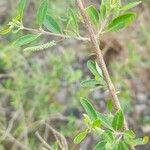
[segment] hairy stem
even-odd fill
[[[117,95],[116,90],[112,82],[108,71],[104,60],[102,52],[99,46],[99,43],[97,37],[94,32],[94,30],[85,11],[85,9],[83,5],[82,0],[76,0],[77,4],[78,7],[83,18],[84,22],[86,26],[86,28],[90,38],[90,40],[92,44],[97,57],[97,61],[101,68],[106,82],[109,90],[109,92],[112,98],[112,102],[115,110],[116,112],[120,110],[121,110],[121,106]],[[128,126],[126,120],[124,120],[124,130],[128,130]],[[134,150],[134,147],[131,147],[132,150]]]
[[[23,26],[21,29],[24,30],[35,33],[39,33],[40,34],[53,36],[67,39],[72,39],[70,38],[75,39],[82,41],[88,41],[91,39],[84,37],[80,36],[76,37],[77,36],[72,36],[61,34],[54,33],[48,32],[42,29],[40,30],[41,29],[36,29],[28,28]]]

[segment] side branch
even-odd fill
[[[44,30],[36,29],[28,28],[23,26],[21,29],[27,31],[40,34],[45,35],[53,36],[62,38],[67,39],[74,39],[82,41],[90,41],[90,39],[85,37],[80,36],[76,37],[77,36],[71,36],[60,34],[48,32]]]

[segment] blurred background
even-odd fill
[[[0,150],[44,150],[42,142],[39,139],[39,135],[55,150],[61,149],[61,145],[68,145],[68,150],[91,150],[93,146],[96,142],[96,138],[91,135],[83,142],[79,145],[73,144],[73,139],[80,129],[84,128],[82,114],[84,112],[79,101],[80,97],[89,97],[97,110],[104,113],[106,112],[106,100],[108,100],[108,92],[98,89],[92,92],[87,89],[81,87],[80,81],[87,78],[91,75],[86,66],[86,62],[92,57],[92,48],[89,44],[71,39],[63,41],[53,48],[25,55],[22,48],[14,48],[11,42],[27,32],[17,34],[9,34],[6,36],[0,36]],[[120,93],[118,95],[122,106],[126,114],[130,128],[134,130],[139,138],[150,134],[150,46],[150,0],[141,0],[144,2],[134,9],[138,16],[136,22],[127,29],[118,33],[109,34],[102,37],[101,44],[105,60],[115,86]],[[16,12],[18,0],[0,0],[0,29],[4,25],[8,23],[11,18]],[[74,7],[74,0],[49,0],[50,4],[49,11],[53,17],[60,16],[65,16],[67,8]],[[27,0],[27,5],[24,17],[24,25],[30,27],[36,27],[35,17],[40,0]],[[85,5],[93,4],[99,8],[100,4],[100,0],[85,0]],[[52,40],[54,37],[46,36],[38,41],[46,42]],[[150,150],[150,144],[141,147],[137,147],[137,150]],[[123,3],[126,3],[133,0],[124,0]]]

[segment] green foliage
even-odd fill
[[[85,80],[81,82],[81,84],[82,86],[87,88],[92,89],[96,87],[98,87],[101,86],[99,87],[104,86],[99,83],[99,81],[94,80],[96,79],[88,79],[90,80]]]
[[[12,75],[15,80],[7,80],[4,84],[4,91],[8,92],[11,100],[11,105],[14,109],[18,109],[24,106],[22,104],[27,104],[26,109],[29,110],[32,108],[33,100],[36,100],[35,110],[34,114],[36,120],[43,119],[41,120],[47,119],[47,115],[56,113],[58,111],[62,111],[59,104],[53,99],[60,89],[60,80],[64,80],[67,79],[69,85],[70,84],[80,79],[82,74],[80,70],[73,71],[68,66],[67,60],[62,61],[61,57],[56,54],[49,58],[51,61],[49,65],[53,68],[51,74],[47,73],[43,74],[42,66],[39,67],[33,60],[31,67],[34,73],[32,76],[26,74],[26,70],[21,70],[27,66],[30,63],[24,64],[25,58],[19,53],[17,55],[22,63],[21,66],[15,59],[13,63],[7,62],[8,68],[18,69],[16,73]],[[119,110],[113,114],[113,104],[111,100],[107,104],[108,113],[106,115],[95,110],[91,103],[85,98],[81,98],[80,102],[88,115],[84,114],[84,118],[85,130],[79,133],[74,139],[74,143],[78,144],[84,140],[89,133],[92,133],[98,135],[98,142],[94,148],[96,150],[102,149],[103,150],[128,150],[130,146],[134,146],[146,144],[148,141],[148,137],[141,138],[137,138],[132,130],[124,131],[124,115],[123,110]],[[22,20],[26,4],[26,0],[19,0],[18,11],[15,18],[14,16],[6,27],[0,31],[1,36],[10,32],[15,33],[26,30],[33,33],[21,37],[14,42],[14,45],[19,47],[30,43],[34,41],[42,34],[56,36],[63,38],[88,39],[80,36],[80,23],[82,23],[82,17],[74,8],[69,8],[66,16],[57,16],[51,14],[49,9],[48,0],[44,0],[39,7],[36,18],[40,29],[35,29],[24,27]],[[94,5],[88,6],[85,10],[85,12],[89,18],[97,38],[102,34],[109,32],[116,32],[129,26],[136,18],[136,14],[128,11],[141,3],[142,2],[133,2],[126,5],[122,6],[121,0],[102,0],[100,10],[98,10]],[[94,77],[94,79],[83,80],[81,83],[83,87],[95,89],[95,88],[99,87],[107,89],[107,85],[103,76],[103,71],[95,61],[90,60],[86,63],[88,68]],[[30,46],[24,49],[24,51],[38,51],[57,45],[54,40],[47,43],[34,46]],[[24,126],[22,120],[18,120],[21,122],[16,128],[15,137],[21,131],[23,132]],[[5,55],[9,61],[10,60],[17,57],[9,55]],[[57,149],[59,144],[58,142],[53,146]],[[69,59],[71,55],[67,54],[67,59]],[[24,115],[28,115],[29,111]],[[41,74],[38,77],[37,74]],[[61,78],[63,73],[63,79]],[[50,85],[49,81],[52,81]],[[31,92],[31,94],[27,93]]]
[[[98,28],[99,26],[99,13],[96,8],[92,5],[86,8],[86,10],[88,15],[90,19],[92,24]]]
[[[107,103],[107,108],[111,113],[113,111],[113,107],[112,100],[109,100]]]
[[[95,121],[97,118],[97,114],[90,102],[86,99],[85,98],[81,98],[81,100],[80,101],[82,105],[86,111],[89,117],[92,121]]]
[[[114,116],[114,118],[112,124],[112,125],[115,130],[119,130],[122,129],[124,122],[124,116],[122,110],[121,110],[117,112],[116,112]]]
[[[91,72],[95,77],[96,80],[98,80],[103,77],[102,72],[97,63],[91,60],[90,59],[87,63],[87,66]]]
[[[141,1],[137,1],[139,2],[132,2],[126,5],[121,8],[122,11],[126,11],[135,7],[141,3]]]
[[[44,0],[40,6],[37,13],[37,22],[40,26],[41,27],[45,19],[47,13],[48,7],[48,0]]]
[[[0,35],[4,35],[8,34],[11,30],[12,29],[8,26],[7,25],[4,29],[0,30]]]
[[[68,12],[68,18],[66,30],[67,30],[71,29],[69,30],[74,31],[72,32],[78,35],[79,35],[79,26],[77,20],[77,16],[75,12],[71,9],[69,9]]]
[[[105,141],[102,141],[98,142],[94,148],[94,150],[107,150],[105,148],[106,142]]]
[[[50,31],[54,33],[60,34],[61,32],[62,34],[61,28],[54,18],[52,16],[48,15],[47,15],[44,21],[44,26]]]
[[[24,11],[26,4],[26,0],[19,0],[18,9],[19,16],[22,21]]]
[[[112,20],[108,25],[105,30],[105,32],[116,32],[122,29],[127,27],[135,20],[136,16],[136,14],[134,13],[127,13],[129,14],[124,14]]]
[[[13,43],[15,47],[16,46],[19,47],[30,43],[37,39],[40,35],[38,34],[39,35],[31,34],[27,34],[29,35],[24,35],[26,36],[21,37],[18,39]]]
[[[74,142],[75,144],[79,144],[80,143],[84,140],[87,135],[88,132],[86,131],[82,131],[84,132],[81,132],[75,137]]]
[[[132,146],[142,145],[148,141],[148,138],[146,137],[142,139],[143,138],[136,138],[135,133],[131,130],[123,130],[124,122],[124,114],[122,110],[117,111],[115,114],[112,114],[113,107],[112,100],[108,101],[107,106],[108,111],[109,109],[109,113],[105,115],[101,113],[96,111],[92,105],[87,99],[83,98],[81,98],[81,103],[87,114],[88,115],[84,114],[84,123],[86,127],[86,129],[82,132],[81,132],[75,137],[74,142],[74,143],[79,144],[87,135],[87,133],[92,133],[98,135],[99,139],[99,142],[95,145],[94,150],[100,150],[98,149],[108,150],[106,149],[115,150],[129,150],[129,147]],[[92,73],[94,75],[98,78],[102,77],[101,71],[96,67],[96,63],[93,61],[88,61],[87,65],[89,69]],[[101,84],[101,80],[91,80],[87,81],[82,81],[80,84],[89,86],[89,88],[94,85],[95,81],[97,81]]]

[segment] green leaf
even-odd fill
[[[103,85],[99,83],[101,82],[94,80],[96,79],[88,79],[90,80],[85,80],[81,82],[81,86],[83,87],[90,88],[94,88],[99,86],[103,86]]]
[[[107,128],[111,130],[113,130],[112,125],[113,118],[112,115],[105,115],[98,112],[97,113],[98,119],[100,119],[102,125]]]
[[[4,35],[8,34],[11,30],[10,26],[8,26],[4,27],[1,31],[0,29],[0,35]]]
[[[135,7],[141,3],[143,1],[138,1],[136,2],[132,2],[124,6],[120,9],[122,11],[126,11]]]
[[[80,143],[84,140],[87,135],[87,131],[85,131],[80,133],[75,137],[74,142],[75,144],[79,144]]]
[[[13,43],[13,45],[19,47],[27,44],[32,42],[37,39],[40,35],[39,34],[37,35],[33,34],[30,34],[26,35],[22,37],[21,37]]]
[[[136,137],[134,132],[131,130],[126,130],[126,132],[125,130],[123,134],[124,136],[125,137],[131,139],[132,139]]]
[[[50,31],[54,33],[60,34],[61,32],[62,34],[62,31],[59,25],[54,18],[53,19],[50,15],[46,15],[46,17],[44,21],[44,26]]]
[[[68,18],[67,29],[70,28],[74,33],[79,34],[79,26],[78,25],[76,13],[71,9],[69,9],[68,12]]]
[[[124,115],[121,109],[120,111],[116,112],[113,120],[112,125],[114,129],[114,130],[118,130],[122,128],[124,124]]]
[[[86,11],[90,19],[91,23],[97,27],[98,29],[99,25],[99,13],[96,8],[92,5],[88,7],[87,6]]]
[[[139,138],[134,140],[135,144],[135,146],[138,145],[144,145],[148,143],[149,139],[149,138],[150,137],[146,136],[143,138]]]
[[[106,131],[102,134],[102,138],[106,141],[112,144],[114,141],[114,139],[112,131]]]
[[[19,0],[18,9],[19,14],[22,21],[24,11],[26,4],[26,0]]]
[[[87,66],[91,72],[95,77],[97,79],[104,77],[102,76],[102,72],[97,63],[91,60],[90,59],[87,63]]]
[[[137,144],[135,140],[130,138],[126,136],[124,136],[124,140],[126,144],[127,143],[129,145],[136,146]]]
[[[80,101],[83,107],[91,120],[94,121],[97,119],[97,114],[94,108],[90,102],[86,99],[85,98],[81,98],[81,100]]]
[[[84,118],[84,123],[88,128],[90,124],[91,125],[92,122],[87,114],[83,114]]]
[[[100,16],[101,20],[104,20],[106,18],[107,14],[107,9],[106,5],[101,5],[100,12]]]
[[[120,145],[122,149],[123,150],[129,150],[129,148],[127,144],[123,141],[119,143],[121,144]]]
[[[127,13],[129,14],[124,14],[112,20],[108,26],[106,27],[105,32],[115,32],[127,27],[135,20],[136,16],[136,14],[134,13]]]
[[[115,145],[114,150],[129,150],[128,145],[123,141],[120,142],[116,144]]]
[[[101,122],[100,119],[95,120],[92,124],[92,128],[97,128],[95,127],[99,128],[101,126]]]
[[[111,112],[113,111],[113,107],[112,100],[109,100],[107,103],[107,108],[109,111],[110,112]]]
[[[111,4],[111,0],[101,0],[101,4],[104,5],[110,5]]]
[[[42,26],[43,23],[45,19],[47,13],[48,7],[48,0],[44,0],[40,6],[37,13],[37,21],[40,26]]]
[[[94,150],[107,150],[105,148],[106,142],[105,141],[102,141],[98,142],[94,148]]]

